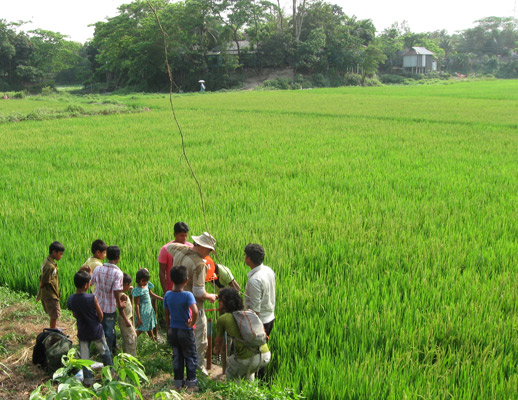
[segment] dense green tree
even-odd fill
[[[330,4],[323,1],[316,1],[307,7],[300,35],[300,40],[297,44],[295,66],[307,72],[326,74],[330,72],[340,75],[359,67],[363,47],[368,45],[375,38],[375,28],[370,20],[358,20],[354,17],[348,17],[339,6]],[[320,43],[323,37],[325,44]]]
[[[364,48],[362,56],[361,69],[362,73],[361,84],[365,86],[365,81],[367,77],[375,75],[378,70],[379,65],[386,60],[386,55],[384,54],[378,39],[372,41]]]
[[[164,54],[164,33],[168,51],[167,56],[172,70],[175,90],[198,90],[198,79],[204,79],[209,90],[231,87],[237,83],[241,72],[250,67],[293,67],[296,72],[309,75],[318,85],[343,84],[346,79],[363,83],[377,72],[394,73],[400,71],[403,50],[413,47],[425,47],[436,55],[442,69],[454,72],[475,72],[508,77],[514,75],[513,57],[518,47],[518,33],[516,21],[510,18],[490,17],[479,20],[474,27],[452,35],[443,30],[424,33],[412,33],[406,23],[396,23],[376,37],[376,30],[371,20],[348,16],[341,7],[322,0],[292,0],[292,17],[285,17],[279,1],[257,0],[182,0],[172,3],[167,0],[151,0],[152,9],[147,1],[137,0],[120,6],[116,16],[95,24],[94,38],[84,45],[66,40],[65,36],[55,32],[39,29],[26,33],[19,31],[20,25],[0,20],[0,88],[31,88],[58,83],[82,82],[104,86],[108,90],[126,87],[138,90],[167,90],[169,83]],[[241,48],[243,38],[249,41],[248,49]],[[163,32],[158,27],[154,10],[160,19]],[[361,74],[361,78],[345,74],[351,72]]]
[[[305,41],[302,41],[297,44],[297,55],[295,67],[302,72],[309,72],[311,73],[324,71],[328,69],[326,53],[325,52],[326,36],[323,28],[318,28],[311,31]]]
[[[286,26],[282,27],[273,19],[269,22],[261,25],[258,29],[256,37],[255,30],[250,33],[257,45],[257,51],[256,58],[258,67],[285,67],[291,65],[293,58],[293,37],[292,33]]]
[[[518,48],[518,31],[516,22],[513,18],[489,17],[476,21],[477,25],[472,28],[462,31],[458,47],[459,52],[466,53],[473,53],[479,56],[487,55],[490,56],[508,56]]]
[[[384,73],[391,73],[401,67],[402,61],[401,53],[403,49],[404,43],[403,34],[408,31],[404,23],[401,25],[397,22],[384,30],[379,37],[379,44],[382,51],[386,58],[386,60],[380,68]]]
[[[241,47],[240,43],[243,38],[244,27],[248,26],[250,31],[254,32],[252,37],[256,38],[258,34],[259,26],[263,24],[267,21],[267,11],[275,7],[270,1],[243,0],[212,0],[212,10],[222,23],[229,34],[236,47],[237,51],[238,61],[240,65],[242,64],[241,53]]]
[[[12,89],[17,90],[23,88],[25,83],[32,83],[36,77],[32,76],[30,82],[26,80],[30,72],[23,67],[30,66],[32,53],[35,48],[29,37],[23,32],[17,33],[14,27],[19,28],[22,23],[10,23],[4,20],[0,20],[0,90],[7,90]],[[18,68],[20,65],[22,68]]]

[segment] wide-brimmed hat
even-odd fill
[[[215,249],[216,241],[214,237],[207,232],[204,232],[202,235],[198,236],[192,236],[192,240],[198,245],[212,250],[215,251]]]

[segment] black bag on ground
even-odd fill
[[[62,366],[61,359],[63,355],[67,354],[72,347],[72,342],[67,335],[65,335],[58,329],[45,328],[37,337],[35,346],[33,350],[33,364],[38,364],[43,368],[44,368],[50,373],[52,373]]]

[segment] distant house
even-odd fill
[[[403,69],[408,72],[421,73],[426,73],[437,70],[437,60],[434,55],[434,53],[423,47],[413,47],[409,50],[403,54]]]
[[[247,40],[239,40],[237,44],[235,41],[229,42],[221,46],[217,46],[209,51],[207,54],[209,62],[212,66],[218,66],[218,67],[222,65],[222,54],[237,56],[240,64],[250,64],[249,55],[255,60],[255,55],[256,51],[250,49],[250,42]]]

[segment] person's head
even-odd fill
[[[123,291],[126,292],[130,289],[132,281],[132,277],[129,274],[125,273],[123,275]]]
[[[174,226],[174,233],[175,241],[180,243],[184,243],[187,241],[189,229],[188,225],[184,222],[176,222]]]
[[[148,270],[144,268],[139,270],[138,270],[136,274],[136,281],[139,286],[143,286],[147,284],[147,283],[150,279],[150,274]]]
[[[221,289],[218,296],[218,299],[220,307],[220,311],[225,311],[223,312],[231,313],[235,311],[243,310],[243,301],[240,294],[236,289],[230,287],[226,287]]]
[[[258,266],[262,264],[264,260],[265,254],[263,247],[258,244],[249,243],[244,249],[245,255],[245,263],[252,268]]]
[[[180,286],[186,284],[188,279],[187,268],[184,266],[176,266],[170,269],[170,276],[171,280],[175,285]]]
[[[199,236],[192,236],[192,241],[193,239],[195,247],[194,251],[196,251],[203,257],[207,257],[211,252],[215,250],[216,241],[214,237],[207,232],[205,232]]]
[[[93,256],[100,260],[103,260],[106,256],[108,246],[107,245],[103,240],[99,239],[93,241],[91,247],[91,249]]]
[[[87,290],[90,285],[91,276],[88,272],[80,270],[74,275],[74,284],[77,289],[86,290]]]
[[[50,244],[49,249],[49,254],[52,258],[56,260],[60,260],[62,257],[65,250],[65,249],[64,245],[57,241],[55,241]]]
[[[108,247],[106,252],[106,256],[109,262],[115,264],[120,260],[121,252],[120,248],[116,245],[112,245]]]

